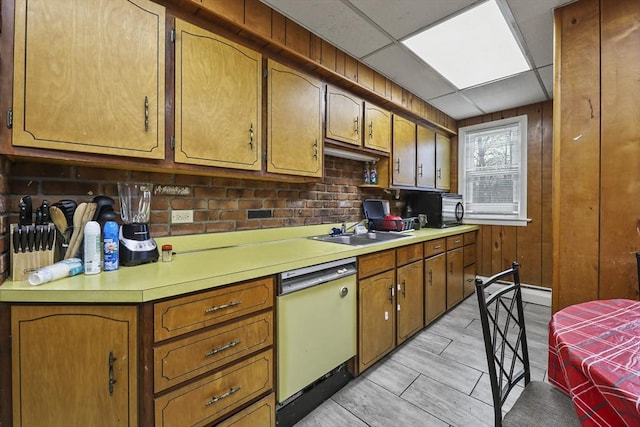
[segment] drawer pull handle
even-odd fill
[[[208,308],[204,311],[207,313],[210,313],[218,311],[224,309],[236,306],[242,303],[242,301],[234,301],[227,304],[222,305]]]
[[[439,249],[442,247],[440,245],[436,245],[435,247],[434,245],[434,249]]]
[[[214,349],[210,351],[205,354],[205,358],[216,354],[222,351],[232,348],[241,343],[241,341],[233,341],[221,347]]]
[[[206,403],[206,406],[210,406],[210,405],[214,404],[220,400],[230,396],[235,393],[241,390],[241,387],[232,387],[230,390],[223,394],[217,397],[214,397]]]

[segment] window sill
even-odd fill
[[[533,221],[531,218],[523,219],[500,219],[478,218],[466,218],[466,217],[462,220],[463,224],[476,225],[492,225],[515,226],[527,226],[527,224]]]

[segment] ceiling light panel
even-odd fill
[[[458,88],[463,89],[479,85],[529,70],[530,67],[511,30],[495,1],[490,0],[452,18],[411,37],[403,41],[403,44]]]

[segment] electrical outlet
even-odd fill
[[[193,210],[172,210],[171,215],[171,224],[189,223],[193,223]]]

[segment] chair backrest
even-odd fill
[[[476,294],[478,298],[484,341],[488,364],[488,369],[491,383],[495,420],[495,426],[499,427],[502,423],[502,406],[511,390],[519,381],[524,380],[526,386],[530,380],[530,372],[519,271],[519,264],[514,262],[511,268],[495,275],[484,281],[476,277]]]

